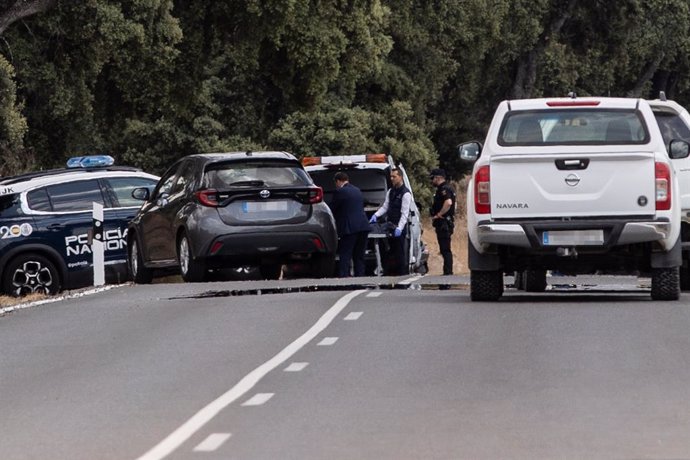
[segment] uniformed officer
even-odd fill
[[[451,248],[451,238],[454,228],[454,222],[456,195],[454,190],[446,181],[446,172],[442,169],[433,169],[430,174],[433,184],[436,188],[433,204],[431,210],[432,224],[435,229],[439,246],[440,252],[443,258],[443,275],[453,275],[453,258]]]
[[[394,270],[392,274],[401,275],[405,275],[409,273],[408,260],[405,249],[405,241],[407,230],[407,225],[410,209],[412,197],[410,190],[405,186],[401,171],[397,169],[392,169],[390,175],[391,182],[393,186],[389,189],[383,204],[371,217],[370,223],[376,223],[378,218],[385,214],[394,227],[393,236],[390,240],[391,252],[395,259]]]

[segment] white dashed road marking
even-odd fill
[[[207,423],[215,417],[219,412],[253,388],[264,377],[271,371],[281,365],[322,332],[347,306],[352,299],[366,290],[358,290],[350,292],[341,298],[328,310],[324,313],[314,325],[301,336],[268,361],[264,363],[245,376],[233,387],[203,408],[159,443],[139,458],[139,460],[160,460],[172,453]]]
[[[334,344],[338,339],[338,337],[325,337],[322,341],[317,344],[319,346],[330,346]]]
[[[242,406],[255,406],[262,405],[272,398],[274,395],[274,393],[258,393],[242,404]]]
[[[211,452],[217,450],[225,441],[231,437],[231,433],[215,433],[210,435],[203,441],[192,450],[198,452]]]
[[[398,283],[398,284],[403,285],[408,285],[418,280],[424,276],[425,275],[417,275],[406,279]]]
[[[285,372],[299,372],[303,370],[307,367],[309,363],[305,362],[294,362],[284,369]]]
[[[363,313],[364,312],[351,312],[343,319],[346,320],[356,320],[360,318]]]
[[[367,294],[366,297],[373,298],[378,297],[382,295],[382,292],[380,291],[375,291]]]

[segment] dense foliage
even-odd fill
[[[0,0],[0,174],[59,165],[75,154],[108,152],[119,160],[160,173],[173,160],[188,153],[227,150],[284,149],[299,156],[377,152],[387,152],[404,161],[416,184],[428,186],[426,172],[439,163],[458,176],[464,171],[455,160],[455,144],[467,139],[482,139],[496,104],[506,98],[557,96],[566,94],[656,97],[660,89],[681,103],[690,103],[690,9],[687,0],[621,0],[603,1],[561,0],[222,0],[211,2],[199,0]]]

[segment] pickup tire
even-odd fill
[[[546,288],[547,284],[546,277],[546,270],[525,270],[523,273],[523,284],[525,292],[544,292]]]
[[[653,300],[678,300],[680,296],[680,276],[678,267],[671,268],[655,268],[652,270],[651,287],[651,296]]]
[[[502,270],[482,271],[472,270],[470,280],[470,297],[472,301],[496,301],[503,295],[503,274]]]

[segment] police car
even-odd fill
[[[391,169],[398,168],[402,174],[404,184],[412,194],[408,226],[405,257],[408,263],[410,273],[418,273],[425,274],[428,270],[428,250],[422,239],[422,229],[420,219],[420,212],[415,201],[413,188],[402,164],[397,164],[389,154],[361,154],[356,155],[304,157],[302,163],[316,185],[322,187],[324,194],[324,201],[330,202],[335,188],[333,177],[336,172],[343,171],[348,174],[349,182],[361,189],[364,200],[366,216],[370,217],[382,205],[391,186],[390,175]],[[366,272],[370,275],[381,275],[387,272],[387,262],[391,261],[387,253],[387,241],[373,231],[369,235],[369,243],[365,253]]]
[[[113,157],[105,155],[70,158],[66,168],[28,173],[16,176],[0,178],[0,279],[2,292],[7,295],[18,296],[34,293],[54,294],[62,290],[86,286],[93,283],[93,258],[88,234],[93,226],[93,202],[101,204],[104,209],[103,238],[106,282],[120,282],[127,279],[127,261],[126,238],[127,224],[143,203],[132,197],[132,189],[143,187],[153,189],[159,178],[136,168],[114,165]]]

